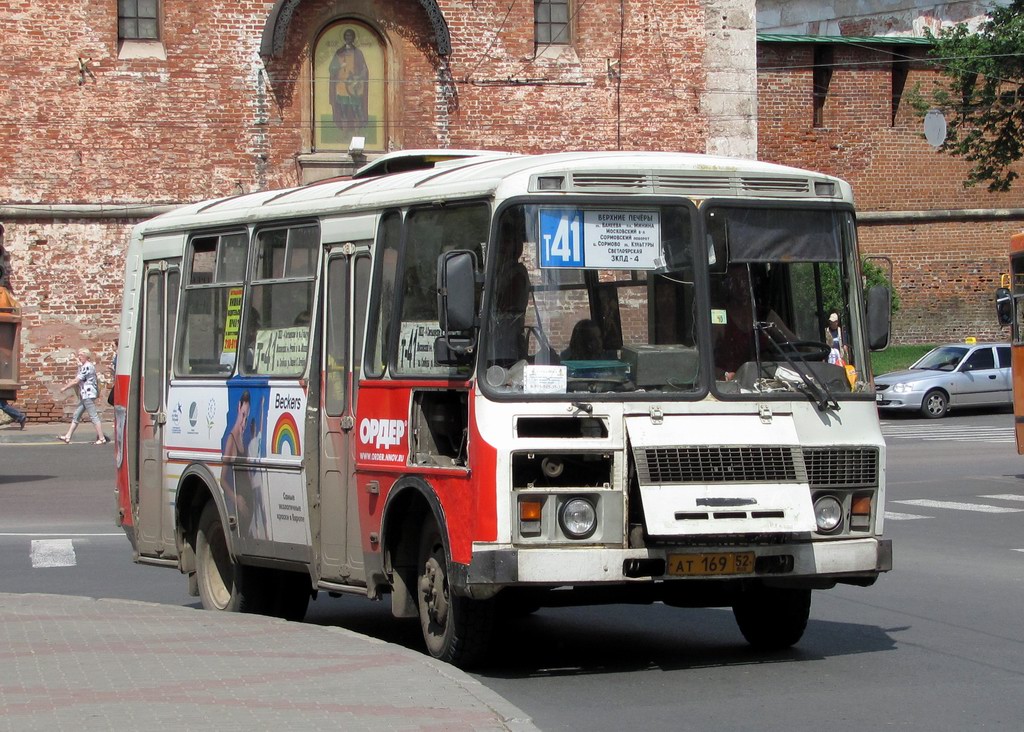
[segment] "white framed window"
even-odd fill
[[[151,41],[160,39],[159,6],[159,0],[118,0],[118,40],[123,41]]]
[[[570,5],[569,0],[534,0],[535,20],[535,42],[537,46],[558,45],[567,45],[571,43]]]

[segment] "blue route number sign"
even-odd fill
[[[583,218],[583,210],[570,208],[544,208],[539,211],[540,247],[540,267],[567,268],[582,268],[586,266]]]

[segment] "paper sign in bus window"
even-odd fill
[[[309,331],[307,326],[286,328],[264,329],[257,332],[254,353],[254,373],[269,375],[301,375],[305,368]]]
[[[233,365],[238,346],[243,292],[243,287],[233,287],[228,291],[228,296],[223,340],[220,359],[221,364]]]
[[[660,210],[602,210],[542,207],[539,212],[539,233],[540,263],[542,268],[578,268],[646,270],[655,269],[660,255],[661,227]]]

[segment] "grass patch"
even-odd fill
[[[886,350],[872,353],[871,358],[872,371],[875,376],[882,374],[907,368],[927,352],[936,347],[935,345],[901,345],[897,346],[889,346]]]

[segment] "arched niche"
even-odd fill
[[[266,60],[273,59],[283,53],[288,28],[294,15],[303,0],[276,0],[268,16],[261,39],[260,54]],[[447,57],[451,55],[451,43],[449,30],[443,15],[435,0],[418,0],[426,13],[434,33],[437,51],[440,56]]]

